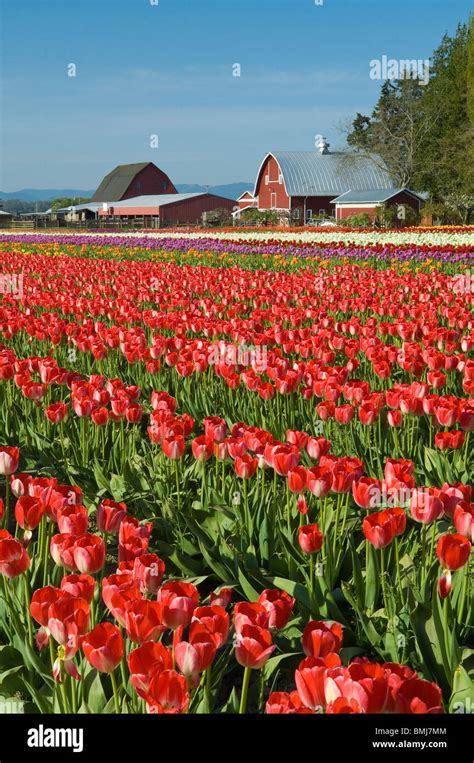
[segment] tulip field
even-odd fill
[[[0,246],[0,704],[27,713],[455,714],[474,708],[473,472],[474,388],[474,235],[468,228],[373,232],[236,231],[135,233],[3,234]]]

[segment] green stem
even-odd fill
[[[114,701],[116,714],[120,716],[120,701],[117,684],[114,672],[113,670],[110,675],[113,691]]]
[[[248,693],[251,671],[252,670],[250,667],[246,667],[244,671],[241,699],[240,703],[239,714],[244,714],[246,713]]]

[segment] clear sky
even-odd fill
[[[95,188],[103,176],[117,164],[148,160],[163,168],[174,182],[212,184],[253,180],[262,157],[271,149],[313,150],[315,134],[324,133],[333,147],[344,144],[341,129],[357,111],[369,114],[377,98],[381,83],[370,79],[370,60],[385,57],[400,59],[427,59],[446,31],[453,33],[458,22],[468,22],[470,0],[322,0],[238,0],[130,0],[1,0],[1,83],[0,190],[13,191],[23,188]],[[76,77],[68,76],[68,64],[76,65]],[[151,135],[158,135],[158,149],[150,146]],[[233,76],[236,64],[240,64],[240,77]]]

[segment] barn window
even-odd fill
[[[268,185],[269,183],[269,177],[268,173],[265,177],[265,184]]]
[[[282,184],[283,178],[282,173],[279,173],[279,178],[278,180],[279,184]]]
[[[322,216],[324,216],[326,214],[325,209],[320,209],[319,211],[319,215]]]

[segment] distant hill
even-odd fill
[[[83,197],[90,198],[95,192],[95,190],[60,189],[24,189],[14,192],[6,192],[0,191],[0,200],[11,200],[34,201],[51,200],[56,198],[69,197]]]
[[[96,190],[70,189],[32,189],[28,188],[13,192],[8,192],[0,191],[0,200],[9,201],[15,201],[19,200],[27,202],[46,201],[65,197],[72,198],[76,197],[91,198],[94,194]],[[237,199],[244,191],[253,189],[253,183],[247,182],[237,182],[228,184],[212,186],[207,187],[199,184],[178,184],[176,187],[179,193],[200,193],[207,192],[233,199]]]

